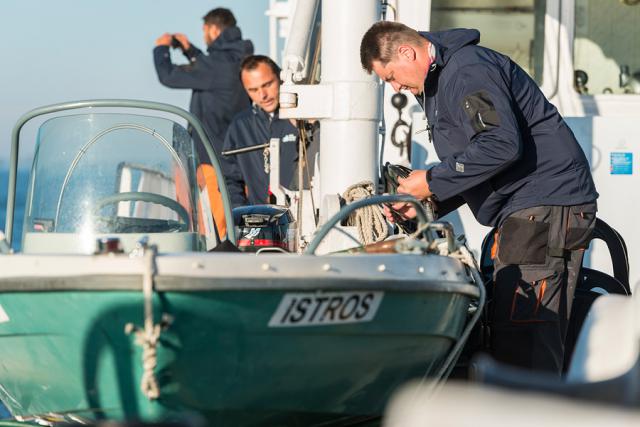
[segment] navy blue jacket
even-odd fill
[[[280,181],[283,186],[288,187],[293,178],[297,156],[298,130],[288,119],[279,119],[276,112],[273,117],[257,106],[253,105],[237,115],[230,124],[224,143],[224,151],[268,143],[271,138],[280,138]],[[269,176],[264,169],[264,149],[260,150],[227,156],[223,164],[225,169],[225,179],[233,207],[249,204],[268,204]],[[245,196],[245,185],[248,189]]]
[[[189,88],[193,90],[189,110],[202,122],[216,153],[220,155],[226,131],[232,119],[237,113],[250,105],[250,101],[239,80],[239,65],[244,58],[253,53],[253,46],[250,40],[242,40],[240,29],[236,27],[229,27],[208,47],[206,55],[192,45],[185,53],[191,64],[179,66],[172,63],[168,46],[157,46],[154,50],[154,61],[159,80],[163,85],[173,88]],[[207,162],[208,157],[200,144],[196,144],[201,161]]]
[[[477,46],[481,34],[476,30],[457,29],[439,32],[426,32],[420,34],[432,43],[436,51],[435,65],[426,76],[424,97],[419,97],[430,125],[434,147],[441,161],[427,176],[432,191],[438,200],[448,202],[457,199],[458,205],[466,202],[479,222],[484,225],[497,226],[510,214],[525,208],[544,205],[575,205],[593,201],[598,197],[587,160],[572,133],[554,106],[550,104],[530,76],[509,58],[490,49]]]

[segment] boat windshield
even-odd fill
[[[39,129],[28,194],[23,233],[23,248],[25,252],[46,250],[36,236],[47,234],[71,234],[84,239],[86,247],[80,248],[76,242],[69,251],[60,247],[61,252],[86,252],[94,248],[98,237],[107,235],[168,233],[191,234],[206,233],[198,227],[199,194],[196,175],[197,162],[193,141],[184,127],[166,118],[127,114],[93,113],[57,117],[46,121]]]

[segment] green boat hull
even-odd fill
[[[127,324],[143,325],[143,297],[140,291],[95,291],[12,292],[0,294],[0,304],[11,317],[11,321],[0,324],[0,396],[13,415],[43,414],[50,412],[68,412],[92,419],[165,419],[196,412],[215,425],[309,425],[351,417],[378,416],[395,388],[412,378],[432,376],[441,369],[445,358],[463,329],[471,296],[463,292],[427,292],[415,291],[385,292],[374,318],[369,322],[299,327],[274,327],[268,325],[287,291],[269,289],[246,291],[223,290],[191,292],[162,292],[154,295],[155,320],[168,313],[174,321],[162,332],[157,351],[157,366],[154,371],[162,392],[157,400],[150,400],[141,392],[140,382],[143,372],[141,347],[124,331]]]

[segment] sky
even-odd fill
[[[165,32],[183,32],[197,46],[205,50],[202,34],[202,16],[215,7],[226,7],[233,10],[244,37],[253,40],[256,54],[268,54],[268,20],[265,14],[269,0],[220,0],[216,1],[184,0],[1,0],[0,5],[0,141],[0,169],[6,170],[13,125],[22,114],[34,108],[55,103],[98,98],[121,98],[149,100],[168,103],[187,109],[191,91],[166,88],[158,82],[153,63],[152,52],[156,39]],[[20,165],[29,165],[33,150],[33,141],[26,141],[21,146]]]

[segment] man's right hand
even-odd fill
[[[185,51],[189,49],[190,47],[190,43],[186,35],[185,35],[181,33],[176,33],[172,35],[179,41]]]
[[[169,46],[171,45],[171,41],[172,35],[168,33],[165,33],[158,38],[157,38],[156,42],[156,46]]]
[[[419,200],[423,200],[432,195],[432,193],[426,179],[427,170],[414,170],[405,178],[398,178],[398,186],[396,192],[398,193],[409,194]]]
[[[428,184],[426,180],[426,170],[415,170],[411,172],[407,178],[398,178],[397,194],[410,194],[418,200],[423,200],[432,195]],[[384,211],[385,215],[390,222],[394,222],[398,220],[406,220],[415,218],[417,215],[416,209],[413,204],[402,202],[398,202],[389,207],[385,206]]]

